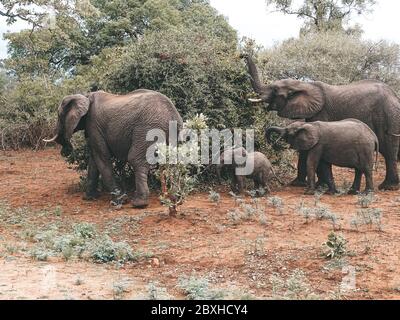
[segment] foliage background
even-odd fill
[[[276,80],[289,77],[307,81],[317,80],[335,84],[345,84],[357,80],[369,78],[382,80],[392,86],[396,92],[400,93],[400,50],[398,44],[381,41],[364,41],[361,28],[346,28],[350,16],[346,14],[352,10],[371,11],[372,0],[345,1],[318,0],[304,1],[304,5],[296,9],[291,1],[269,0],[266,4],[286,13],[304,17],[304,27],[296,38],[289,39],[267,49],[261,48],[250,39],[238,39],[237,33],[221,15],[205,0],[87,0],[83,1],[61,0],[45,0],[19,1],[11,0],[0,3],[0,13],[8,14],[9,24],[21,19],[31,22],[32,28],[15,33],[6,33],[5,38],[9,40],[8,58],[0,63],[0,136],[2,149],[44,148],[41,138],[53,135],[58,104],[65,95],[100,90],[123,94],[139,88],[146,88],[160,91],[172,99],[185,121],[200,112],[207,116],[209,128],[254,128],[256,132],[256,149],[265,152],[279,169],[281,175],[286,176],[292,171],[293,153],[287,150],[274,151],[264,143],[264,128],[269,125],[279,125],[285,122],[273,113],[265,113],[263,106],[251,106],[246,99],[252,92],[245,64],[239,57],[241,50],[254,53],[265,82],[269,83]],[[83,139],[79,136],[75,140],[76,149],[69,161],[85,169],[87,154]],[[45,15],[45,8],[52,8],[53,15]],[[120,172],[127,169],[119,169],[116,161],[116,170]]]

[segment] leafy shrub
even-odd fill
[[[358,230],[360,226],[366,225],[371,226],[375,225],[379,231],[383,231],[382,220],[382,209],[374,208],[367,208],[369,209],[364,209],[358,210],[355,217],[353,217],[350,223],[352,227],[356,228]]]
[[[270,282],[272,286],[273,299],[294,300],[313,300],[319,298],[313,291],[305,274],[303,270],[296,269],[285,279],[279,274],[273,274],[270,278]]]
[[[346,246],[347,244],[347,240],[343,237],[332,232],[328,236],[328,240],[323,245],[325,249],[326,249],[324,254],[326,258],[330,259],[339,258],[347,254],[347,250]]]
[[[178,282],[178,287],[182,290],[189,300],[220,300],[224,298],[224,293],[219,290],[211,289],[208,279],[204,278],[197,278],[193,276],[189,277],[181,277]]]
[[[127,243],[121,242],[114,243],[112,239],[107,236],[102,237],[98,238],[91,242],[88,248],[89,256],[94,262],[105,263],[115,261],[121,263],[125,263],[131,261],[135,261],[137,258],[132,249]]]
[[[221,197],[219,193],[214,191],[215,190],[210,190],[209,195],[209,197],[208,197],[211,202],[219,204],[220,203]]]

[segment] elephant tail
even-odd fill
[[[276,174],[272,166],[271,167],[271,171],[274,177],[278,182],[278,183],[283,186],[286,184],[282,182]]]
[[[375,151],[376,155],[375,160],[375,170],[377,173],[378,169],[378,163],[379,151],[380,147],[379,145],[379,141],[376,137],[375,144]]]

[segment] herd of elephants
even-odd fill
[[[327,184],[330,193],[336,192],[332,170],[332,165],[347,167],[355,169],[354,181],[349,193],[354,194],[360,191],[361,179],[364,174],[366,181],[366,192],[374,191],[373,176],[374,165],[378,152],[384,156],[386,167],[386,175],[384,180],[379,186],[379,190],[398,190],[400,186],[397,168],[400,140],[400,99],[390,87],[384,83],[373,80],[365,80],[345,85],[336,86],[320,82],[310,82],[287,79],[276,81],[268,85],[262,83],[252,56],[242,55],[247,65],[252,86],[259,98],[251,100],[255,103],[264,103],[267,107],[266,111],[277,111],[278,116],[296,121],[286,127],[271,127],[266,129],[266,140],[272,144],[272,134],[277,134],[279,139],[284,139],[294,149],[299,151],[298,170],[297,176],[292,185],[306,187],[306,194],[314,194],[317,184]],[[99,195],[97,188],[99,175],[112,197],[111,203],[117,206],[128,198],[117,184],[113,172],[111,157],[126,161],[133,167],[135,174],[135,192],[132,201],[133,207],[140,208],[146,207],[149,202],[148,174],[149,165],[146,159],[146,151],[152,142],[146,141],[146,135],[149,130],[156,128],[168,133],[170,121],[175,121],[182,127],[183,120],[171,100],[162,94],[151,90],[140,89],[126,95],[116,95],[100,91],[83,95],[79,94],[65,97],[58,108],[58,119],[55,137],[45,142],[56,142],[62,146],[62,155],[72,152],[71,136],[78,130],[84,130],[90,153],[86,194],[85,199],[89,200],[96,199]],[[261,152],[246,156],[254,158],[254,170],[252,177],[256,185],[268,188],[268,181],[271,177],[272,168],[267,158]],[[234,177],[239,189],[242,192],[244,177]],[[316,184],[316,173],[319,180]]]

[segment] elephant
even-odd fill
[[[373,131],[364,123],[356,119],[347,119],[342,121],[332,122],[324,122],[320,121],[312,122],[295,122],[285,127],[271,127],[267,129],[265,133],[267,141],[271,144],[271,135],[273,132],[278,133],[280,139],[284,139],[294,149],[308,152],[307,163],[307,172],[308,188],[305,194],[314,194],[316,188],[315,179],[315,175],[318,165],[322,162],[322,167],[330,171],[332,164],[337,166],[355,168],[355,178],[349,194],[357,194],[360,190],[361,179],[363,174],[366,176],[366,193],[374,191],[373,178],[373,172],[374,162],[377,161],[379,150],[379,142],[377,137]],[[329,193],[337,193],[333,178],[328,181]],[[376,151],[376,160],[373,158]]]
[[[70,140],[73,134],[79,130],[84,130],[90,153],[88,167],[88,179],[85,200],[95,200],[99,195],[97,190],[99,175],[112,196],[111,205],[120,206],[128,197],[117,184],[113,172],[111,157],[127,162],[133,167],[135,176],[135,192],[132,202],[133,207],[140,208],[148,206],[149,201],[148,174],[150,166],[146,159],[146,151],[153,142],[145,140],[147,133],[153,129],[162,130],[168,138],[170,122],[175,121],[179,131],[183,127],[183,120],[171,100],[159,92],[144,89],[140,89],[125,95],[117,95],[101,91],[93,92],[86,95],[77,94],[64,97],[58,109],[58,117],[56,135],[51,139],[44,142],[56,142],[62,146],[61,154],[65,156],[71,153],[73,149]]]
[[[229,148],[222,153],[220,157],[220,164],[216,166],[218,179],[220,181],[222,167],[228,167],[233,175],[234,179],[232,186],[232,189],[242,194],[244,190],[246,176],[254,181],[254,185],[256,189],[264,188],[267,193],[272,192],[269,186],[269,182],[274,178],[280,183],[283,184],[276,175],[268,158],[262,152],[248,152],[242,147],[237,148]],[[251,174],[245,175],[236,172],[236,168],[244,168],[250,161],[254,166]]]
[[[364,80],[345,85],[330,85],[319,81],[309,82],[290,79],[279,80],[268,85],[261,83],[255,63],[250,55],[242,55],[247,62],[251,83],[254,90],[260,98],[250,100],[254,102],[268,104],[267,111],[276,111],[280,117],[296,120],[305,119],[306,122],[323,121],[338,121],[350,118],[357,119],[368,125],[378,137],[380,146],[380,152],[385,159],[386,169],[386,177],[379,187],[380,190],[399,190],[399,177],[397,169],[397,161],[399,153],[400,135],[400,99],[388,85],[375,80]],[[306,171],[307,152],[300,152],[299,157],[297,178],[293,181],[291,185],[304,185],[306,180]]]

